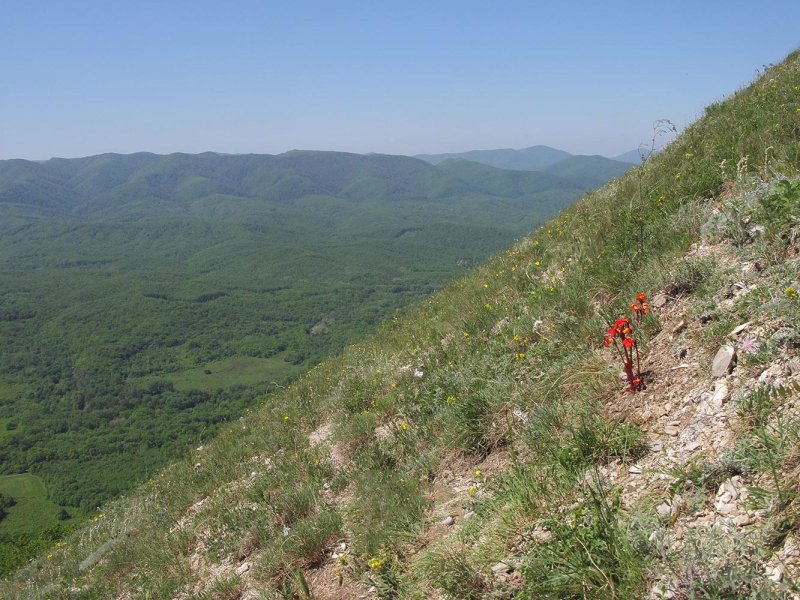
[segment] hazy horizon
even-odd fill
[[[413,2],[391,7],[354,3],[301,2],[282,7],[248,0],[229,7],[208,1],[115,5],[92,0],[73,4],[50,2],[0,7],[0,48],[6,58],[1,69],[5,90],[0,96],[0,159],[72,158],[112,152],[279,154],[296,148],[363,153],[414,155],[547,145],[575,154],[619,155],[649,141],[654,121],[668,118],[680,129],[699,117],[704,107],[750,82],[765,65],[780,61],[799,44],[793,24],[800,18],[800,5],[783,0],[763,3],[757,12],[731,2],[673,3],[669,9],[616,2],[538,7],[521,1],[489,6],[448,2],[432,5]]]

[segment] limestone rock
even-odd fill
[[[652,299],[651,304],[653,307],[660,308],[664,306],[668,302],[668,298],[665,294],[661,293],[656,295]]]
[[[491,570],[494,574],[498,575],[510,573],[515,569],[510,565],[503,561],[500,561],[494,565]]]
[[[734,337],[745,330],[750,326],[751,322],[745,322],[737,327],[729,333],[729,337]]]
[[[714,393],[711,400],[712,405],[716,408],[721,408],[729,396],[729,390],[727,384],[721,381],[716,383]]]
[[[712,365],[712,376],[716,378],[724,377],[731,372],[736,362],[736,351],[734,347],[729,345],[726,345],[721,347],[714,358]]]

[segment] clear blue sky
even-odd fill
[[[618,154],[647,141],[654,120],[666,117],[682,127],[701,115],[703,107],[752,80],[763,65],[779,61],[800,45],[800,0],[661,2],[409,1],[351,1],[311,2],[302,0],[162,1],[6,0],[0,3],[0,158],[76,157],[106,152],[181,152],[280,153],[294,148],[408,154],[547,144],[575,153]]]

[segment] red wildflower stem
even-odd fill
[[[623,352],[623,351],[619,346],[616,340],[616,338],[614,338],[614,345],[619,355],[624,364],[626,362],[626,358],[624,353]]]
[[[636,387],[634,381],[634,377],[632,369],[632,362],[628,359],[624,364],[625,373],[630,385],[630,391],[635,393]]]

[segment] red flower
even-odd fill
[[[643,303],[647,301],[647,295],[644,293],[638,293],[636,297],[636,301],[640,303]]]
[[[622,342],[623,346],[628,349],[635,345],[636,341],[635,338],[628,337],[622,340]]]
[[[605,347],[608,347],[614,343],[614,338],[612,337],[606,337],[605,340]]]

